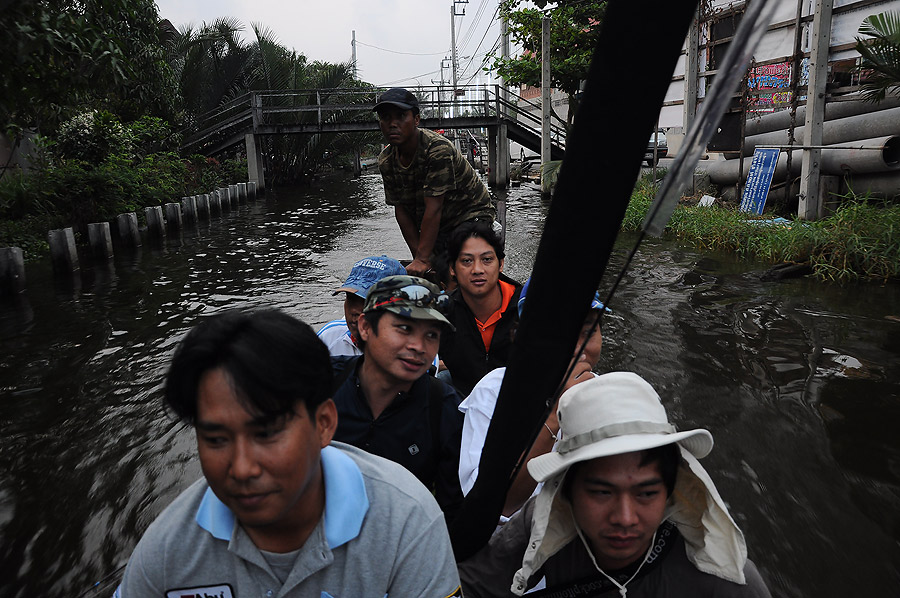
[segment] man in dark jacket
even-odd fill
[[[448,316],[456,331],[451,334],[444,335],[441,340],[440,355],[452,378],[453,385],[465,396],[469,394],[476,383],[486,374],[496,368],[505,366],[509,357],[513,333],[518,320],[517,303],[521,285],[502,275],[504,254],[501,242],[488,222],[466,222],[453,231],[447,248],[451,275],[455,277],[458,287],[450,294],[451,304]]]
[[[335,402],[339,416],[335,439],[355,446],[403,465],[434,493],[444,513],[450,519],[463,498],[458,476],[458,466],[463,418],[457,407],[463,398],[452,388],[427,373],[435,357],[442,335],[453,327],[441,312],[448,299],[437,286],[421,278],[400,275],[383,278],[370,288],[358,324],[364,354],[359,357],[336,357],[331,360],[335,370]]]

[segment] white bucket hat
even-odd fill
[[[559,400],[560,441],[553,452],[536,457],[527,463],[530,474],[544,485],[535,500],[530,541],[523,559],[523,566],[515,575],[511,589],[514,594],[521,595],[527,587],[527,581],[549,558],[578,535],[569,502],[559,491],[572,464],[597,458],[644,450],[675,443],[679,446],[681,457],[674,490],[668,501],[665,517],[676,525],[684,539],[688,558],[699,570],[739,584],[745,583],[743,570],[747,556],[743,534],[730,516],[710,477],[697,460],[710,453],[714,443],[711,434],[704,428],[680,432],[671,424],[655,390],[637,374],[626,372],[612,372],[576,385],[564,393]]]

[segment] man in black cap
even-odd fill
[[[408,274],[420,276],[435,270],[442,279],[446,280],[446,265],[439,261],[450,233],[455,227],[464,222],[474,220],[494,221],[495,211],[488,190],[464,156],[444,137],[432,131],[418,128],[420,118],[418,100],[414,94],[404,88],[393,88],[383,93],[374,107],[378,115],[381,131],[389,144],[378,157],[378,165],[384,181],[386,204],[394,206],[396,219],[414,260],[407,267]]]
[[[437,353],[442,334],[451,332],[453,328],[443,313],[448,298],[436,285],[417,277],[398,275],[383,278],[370,287],[358,325],[364,355],[351,358],[336,357],[331,360],[335,371],[335,390],[333,398],[339,412],[335,439],[396,462],[404,466],[432,491],[448,519],[452,518],[463,498],[458,473],[463,416],[457,409],[462,398],[453,388],[426,373]]]

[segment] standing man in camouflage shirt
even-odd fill
[[[464,156],[444,137],[429,130],[418,128],[420,119],[418,101],[415,95],[403,88],[393,88],[383,93],[373,108],[378,114],[381,131],[389,144],[378,157],[378,165],[384,181],[386,204],[394,206],[396,219],[414,260],[406,268],[410,275],[421,276],[436,270],[442,279],[446,279],[445,264],[439,262],[450,233],[459,224],[472,220],[494,221],[495,211],[488,191]]]

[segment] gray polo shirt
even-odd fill
[[[416,596],[442,598],[459,595],[459,579],[443,516],[430,492],[402,466],[344,444],[334,443],[321,452],[326,495],[324,516],[300,551],[287,580],[282,585],[254,543],[236,521],[231,511],[215,497],[203,478],[184,491],[150,526],[131,555],[121,586],[116,590],[115,598],[181,598],[185,596],[228,598],[309,597],[333,598],[371,596]]]

